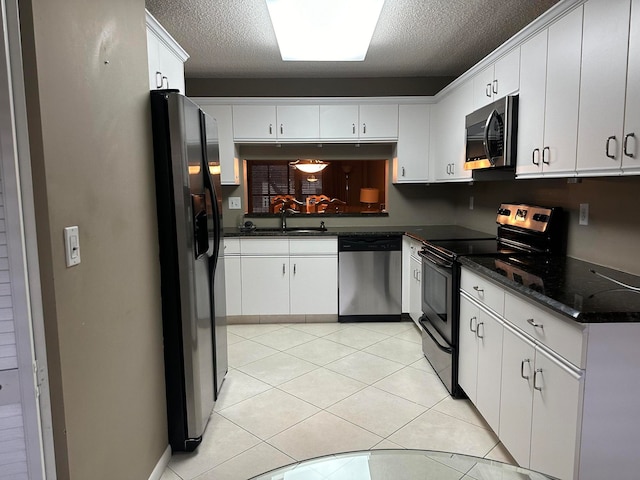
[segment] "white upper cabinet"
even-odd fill
[[[427,182],[429,178],[429,142],[430,116],[431,104],[419,104],[417,105],[399,105],[399,114],[398,139],[394,166],[393,179],[394,183],[404,183]]]
[[[275,140],[277,127],[276,113],[276,109],[275,105],[233,105],[233,135],[235,140],[244,141],[254,141]]]
[[[513,93],[519,89],[520,69],[520,48],[518,47],[499,59],[492,65],[486,68],[476,75],[473,80],[473,87],[474,93],[473,108],[477,109],[509,94]]]
[[[398,137],[398,104],[371,105],[365,104],[359,106],[359,138],[370,140],[396,140]]]
[[[224,185],[240,185],[240,173],[238,152],[233,141],[232,108],[231,105],[200,105],[203,111],[211,116],[216,120],[218,131],[221,183]]]
[[[431,179],[441,182],[464,181],[470,181],[473,171],[464,169],[466,154],[466,131],[465,122],[466,116],[473,111],[473,81],[468,81],[449,94],[437,104],[432,106],[432,119],[430,123],[430,140],[431,144],[430,157]]]
[[[289,105],[287,106],[277,106],[276,111],[277,122],[278,126],[276,136],[278,140],[307,140],[319,138],[319,105]]]
[[[359,105],[320,105],[319,109],[320,115],[320,139],[325,140],[347,141],[359,138]]]
[[[184,62],[190,57],[171,36],[166,31],[149,12],[146,12],[146,24],[149,82],[149,86],[151,90],[160,89],[176,89],[185,94]]]
[[[523,44],[521,49],[517,167],[516,172],[518,177],[547,176],[575,176],[576,162],[582,31],[582,7],[578,7]]]
[[[584,16],[578,142],[577,168],[579,175],[607,175],[613,173],[620,173],[622,154],[628,44],[629,38],[630,0],[590,0],[584,4]]]
[[[631,10],[631,15],[629,45],[626,102],[624,126],[623,151],[622,163],[623,173],[626,174],[632,173],[636,174],[640,173],[640,0],[633,0]]]

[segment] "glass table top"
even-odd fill
[[[259,475],[251,480],[499,480],[555,480],[554,478],[522,468],[487,459],[452,453],[420,450],[373,450],[335,454],[302,461]]]

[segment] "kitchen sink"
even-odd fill
[[[328,228],[324,227],[288,227],[284,229],[280,228],[257,228],[253,231],[257,233],[263,232],[268,233],[282,232],[280,233],[301,233],[322,232],[326,232]]]

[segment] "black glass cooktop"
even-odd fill
[[[506,248],[494,239],[458,240],[432,241],[426,242],[428,246],[446,257],[457,258],[460,256],[481,255],[501,255],[514,253],[513,249]]]

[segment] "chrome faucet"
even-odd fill
[[[282,231],[286,230],[287,226],[286,220],[287,216],[287,214],[293,214],[297,213],[297,211],[290,208],[286,208],[284,202],[280,210],[281,218],[281,224],[280,226]]]

